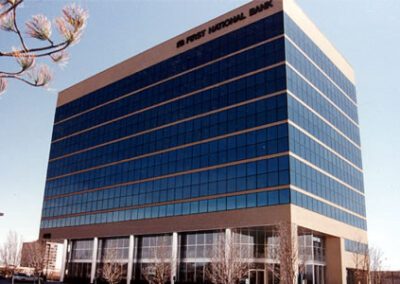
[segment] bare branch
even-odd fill
[[[354,267],[355,267],[354,274],[355,281],[362,283],[382,284],[384,280],[383,263],[383,255],[382,251],[378,248],[374,247],[369,247],[360,241],[359,240],[357,247],[353,253]]]
[[[104,254],[102,258],[102,264],[103,262],[102,268],[100,268],[98,272],[104,280],[105,280],[110,284],[115,284],[119,283],[122,279],[123,273],[123,265],[119,262],[116,249],[107,249],[107,253]]]
[[[20,263],[21,259],[22,239],[15,231],[10,231],[7,236],[6,240],[0,248],[0,263],[1,263],[5,266],[6,270],[8,270],[13,272],[15,269]]]
[[[28,49],[22,36],[17,24],[16,15],[16,9],[13,9],[13,17],[15,32],[17,33],[24,50],[27,51]]]
[[[20,54],[20,56],[31,56],[36,55],[34,56],[39,57],[46,56],[53,53],[58,52],[68,47],[71,43],[68,41],[64,41],[58,44],[37,48],[32,48],[27,51],[23,50],[17,50],[9,52],[0,52],[0,56],[10,57],[14,57],[14,53],[16,52]],[[35,52],[39,52],[43,51],[52,50],[61,47],[60,49],[56,50],[46,53],[38,54],[34,54]]]
[[[384,259],[383,253],[379,248],[375,247],[371,247],[369,250],[370,263],[371,281],[372,284],[383,284],[384,278],[384,269],[383,265]]]
[[[156,246],[154,252],[154,263],[150,264],[142,269],[142,274],[145,279],[151,284],[163,284],[168,282],[170,278],[171,272],[171,260],[172,254],[171,248],[167,240],[168,236],[160,236],[157,238],[159,241]]]
[[[289,284],[293,284],[296,278],[298,262],[298,251],[297,230],[296,225],[289,222],[281,222],[275,227],[274,234],[276,240],[276,244],[274,249],[270,253],[269,258],[272,259],[272,263],[267,263],[267,268],[273,273],[276,278],[279,278],[280,283]]]
[[[34,87],[43,87],[47,85],[48,83],[49,82],[39,80],[35,81],[30,81],[22,77],[15,75],[4,75],[6,76],[1,76],[1,78],[0,79],[9,78],[18,80],[27,84]]]
[[[23,265],[28,267],[33,268],[33,274],[37,277],[39,277],[43,272],[45,268],[46,252],[46,242],[44,241],[39,240],[34,242],[24,244],[23,249],[22,259],[21,261]]]
[[[369,248],[360,241],[359,241],[355,250],[353,253],[354,266],[355,268],[354,273],[355,281],[363,283],[371,283],[369,282],[370,276],[370,263]]]
[[[233,237],[228,235],[227,239],[221,236],[217,241],[216,245],[210,253],[212,257],[210,262],[205,270],[207,279],[212,283],[219,284],[228,284],[237,283],[241,280],[247,277],[249,270],[249,262],[246,258],[248,255],[248,246],[241,246],[240,243],[236,243]]]

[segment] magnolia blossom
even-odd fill
[[[56,63],[57,63],[62,66],[64,66],[68,63],[69,57],[69,53],[64,50],[61,51],[56,53],[55,53],[51,55],[50,56],[52,60]]]
[[[34,55],[26,54],[21,53],[17,48],[14,47],[12,48],[13,52],[13,56],[16,60],[20,66],[22,71],[25,71],[33,67],[35,63],[35,57]]]
[[[26,31],[28,35],[34,38],[41,40],[48,40],[50,37],[52,32],[51,27],[51,23],[46,16],[42,15],[34,15],[31,20],[26,23],[27,31]]]
[[[0,20],[0,29],[4,30],[5,31],[15,31],[14,19],[14,15],[11,13],[7,13],[7,14],[1,17]]]
[[[63,16],[56,19],[56,24],[58,29],[60,33],[68,42],[73,43],[78,42],[81,36],[86,25],[87,19],[88,19],[88,15],[87,11],[80,7],[73,4],[72,5],[64,7],[62,13],[63,11]]]
[[[0,95],[2,95],[5,91],[7,87],[7,80],[3,78],[0,78]]]
[[[46,64],[42,64],[33,69],[29,74],[30,77],[33,81],[36,86],[46,86],[49,84],[53,77],[53,75],[50,69]]]
[[[72,5],[64,7],[62,11],[63,13],[64,19],[73,27],[77,30],[79,30],[83,29],[86,25],[87,19],[88,19],[88,15],[87,11],[82,8],[81,7],[74,4],[72,4]]]
[[[15,57],[18,63],[21,67],[23,71],[27,70],[33,67],[35,63],[35,57],[33,56],[22,56],[20,55]]]

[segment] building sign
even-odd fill
[[[206,34],[212,34],[218,31],[235,24],[244,20],[248,17],[251,17],[261,12],[273,7],[273,0],[268,0],[249,9],[247,13],[242,12],[236,15],[230,17],[222,21],[207,28],[188,36],[184,39],[179,40],[176,45],[177,48],[180,48],[186,45],[196,41],[206,36]]]

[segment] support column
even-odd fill
[[[230,228],[226,228],[228,229],[225,229],[225,245],[226,255],[229,255],[229,252],[231,248],[231,244],[232,232]]]
[[[68,248],[68,241],[66,238],[63,243],[63,249],[62,258],[60,274],[60,282],[64,282],[65,271],[66,267],[67,258]]]
[[[172,246],[171,265],[171,284],[174,284],[176,280],[177,275],[178,261],[178,233],[176,232],[174,232],[172,236]]]
[[[230,228],[226,228],[228,229],[225,229],[225,255],[226,261],[231,261],[229,260],[231,251],[232,243],[232,232]]]
[[[96,236],[93,241],[93,250],[92,254],[91,271],[91,276],[90,283],[93,284],[95,279],[96,274],[97,258],[98,243],[98,239]]]
[[[129,240],[129,246],[128,259],[127,276],[127,284],[130,284],[132,279],[133,269],[134,248],[135,244],[134,243],[134,235],[130,235]]]
[[[225,240],[224,244],[225,248],[225,260],[224,258],[225,266],[228,267],[229,267],[229,263],[228,262],[232,261],[231,248],[232,250],[232,232],[230,228],[226,228],[225,231]],[[229,272],[228,281],[230,284],[232,281],[230,273]]]
[[[344,262],[344,240],[338,237],[326,237],[326,276],[327,284],[331,284],[346,283],[346,268]]]

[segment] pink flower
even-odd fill
[[[23,71],[25,71],[33,67],[35,63],[35,56],[33,55],[28,54],[24,54],[16,50],[18,49],[14,48],[13,49],[13,56],[16,60],[20,66]]]
[[[33,67],[35,63],[35,57],[33,56],[17,56],[19,57],[15,57],[19,65],[21,66],[22,70],[27,70]]]
[[[48,40],[50,37],[52,32],[51,27],[51,23],[48,19],[48,18],[43,15],[34,15],[31,20],[26,23],[27,30],[27,34],[32,37],[41,40]]]
[[[88,15],[87,11],[80,7],[74,4],[72,4],[72,5],[64,7],[63,10],[63,14],[64,18],[75,30],[79,30],[84,28],[86,26],[87,18],[88,20]]]
[[[53,75],[50,69],[46,64],[42,64],[33,69],[29,74],[30,77],[33,81],[36,86],[48,86],[53,77]]]
[[[0,78],[0,95],[4,94],[5,91],[7,87],[7,80],[3,78]]]
[[[64,50],[59,52],[58,52],[51,55],[50,56],[52,60],[56,63],[60,64],[61,66],[65,66],[68,62],[69,58],[69,54]]]
[[[75,43],[79,41],[87,22],[88,16],[87,11],[80,7],[74,4],[64,7],[62,11],[63,16],[56,19],[56,24],[60,33],[65,39],[71,43]]]
[[[0,29],[4,30],[5,31],[16,31],[14,24],[14,17],[13,13],[10,12],[0,18]]]

